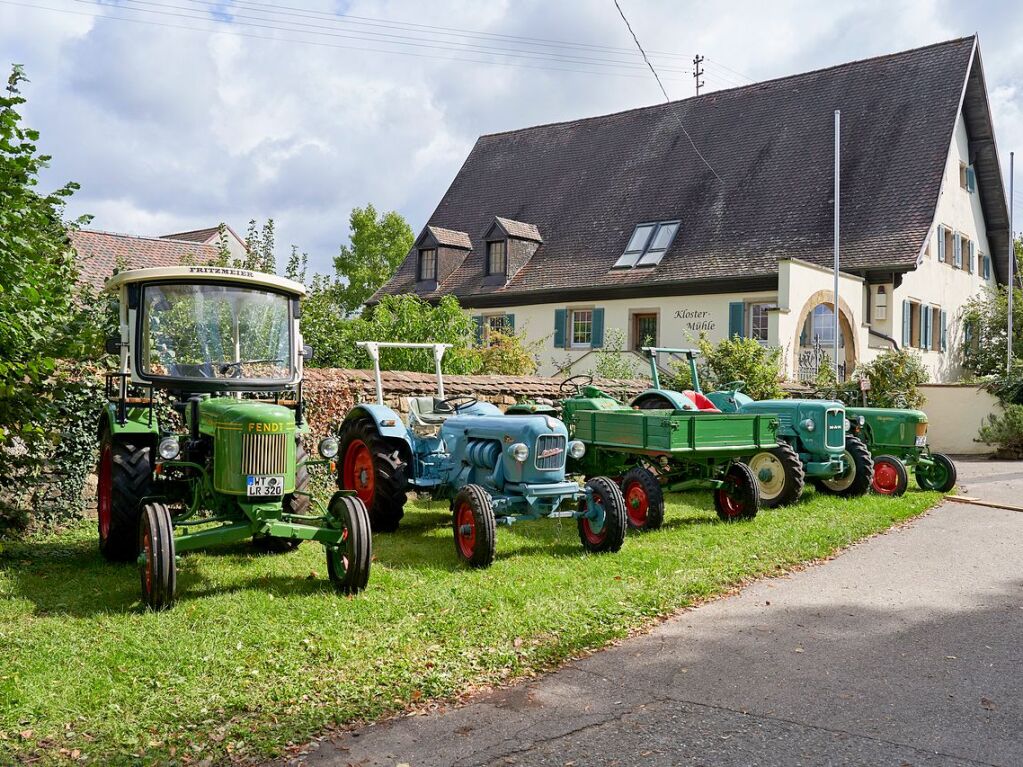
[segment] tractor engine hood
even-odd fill
[[[212,435],[217,428],[241,431],[246,434],[294,434],[296,428],[294,411],[286,407],[269,402],[250,400],[243,400],[227,397],[217,397],[204,400],[200,404],[200,432]]]
[[[498,415],[464,415],[448,417],[441,429],[441,435],[452,456],[468,455],[473,444],[485,441],[499,447],[501,457],[499,464],[504,481],[512,483],[547,483],[564,481],[567,454],[568,434],[565,423],[549,415]],[[510,447],[523,443],[529,450],[526,461],[519,461],[511,454]]]

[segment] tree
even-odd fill
[[[414,239],[412,229],[403,217],[394,210],[380,215],[372,204],[368,204],[363,208],[354,208],[350,215],[350,245],[343,245],[334,260],[336,278],[330,286],[336,308],[344,317],[353,314],[391,277],[411,249]]]
[[[964,367],[979,376],[1001,375],[1005,372],[1007,355],[1008,286],[1000,285],[968,300],[963,310],[963,321],[964,333],[962,354]],[[1015,359],[1023,359],[1023,292],[1017,287],[1014,292],[1013,355]],[[1017,239],[1018,258],[1023,258],[1023,248]]]
[[[275,250],[275,228],[273,218],[268,218],[260,231],[255,218],[249,221],[245,242],[246,252],[245,258],[241,260],[235,259],[234,267],[275,274],[277,269]],[[224,245],[226,249],[226,237],[225,237]]]
[[[297,246],[292,245],[291,253],[285,268],[285,277],[301,283],[305,284],[307,275],[308,265],[308,254],[305,252],[299,253]]]

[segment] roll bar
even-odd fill
[[[690,348],[650,347],[641,347],[641,351],[647,353],[650,362],[652,383],[654,389],[661,389],[657,365],[657,355],[661,352],[672,354],[684,354],[689,364],[691,378],[694,391],[701,392],[695,361],[695,357],[700,354],[699,350]]]
[[[356,345],[366,350],[373,362],[377,399],[377,404],[384,405],[382,381],[379,359],[380,348],[432,349],[433,350],[439,397],[444,399],[444,388],[441,367],[441,362],[446,351],[453,344],[441,343],[384,342],[366,341],[357,341]]]

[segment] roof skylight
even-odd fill
[[[680,221],[663,221],[665,222],[642,223],[637,225],[624,253],[615,264],[614,268],[624,268],[656,266],[670,246],[680,226]]]

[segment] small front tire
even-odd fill
[[[904,464],[899,458],[888,455],[882,455],[874,458],[874,472],[872,482],[872,489],[874,493],[895,497],[901,496],[906,492],[908,485],[908,473]]]
[[[760,504],[759,485],[753,473],[745,463],[735,462],[729,467],[724,476],[722,486],[713,491],[714,507],[720,521],[729,522],[752,519],[757,515]]]
[[[915,470],[915,475],[918,485],[923,489],[947,493],[953,489],[957,480],[957,471],[955,465],[947,455],[940,453],[934,453],[929,456],[933,462],[933,466],[925,466],[918,464]]]
[[[621,488],[626,508],[628,527],[633,530],[642,531],[656,530],[662,526],[664,517],[664,499],[662,487],[654,474],[645,467],[635,466],[622,477]]]
[[[456,553],[470,567],[480,569],[489,567],[494,561],[496,554],[496,520],[490,495],[482,486],[470,484],[463,487],[456,495],[452,505],[453,517],[452,523]]]
[[[625,500],[619,487],[608,477],[593,477],[586,482],[586,486],[591,490],[593,499],[604,510],[604,523],[599,531],[594,531],[589,519],[583,515],[578,518],[578,529],[581,542],[586,550],[595,553],[613,553],[619,551],[624,542],[628,525],[628,517]],[[587,512],[587,498],[580,500],[580,512]]]
[[[153,611],[165,610],[174,604],[176,593],[176,559],[175,544],[171,516],[167,506],[161,503],[151,502],[143,506],[139,525],[138,544],[141,585],[143,602]]]
[[[337,591],[344,594],[354,594],[366,588],[368,582],[372,557],[372,536],[368,513],[364,504],[358,497],[335,493],[329,504],[329,515],[341,525],[342,539],[338,544],[326,546],[327,567],[329,580]]]
[[[792,504],[799,500],[805,487],[805,471],[796,451],[787,442],[779,442],[777,447],[755,454],[748,460],[748,466],[758,481],[760,494],[760,503],[762,507],[770,508]]]
[[[856,497],[861,496],[868,492],[872,486],[874,469],[873,462],[869,450],[864,442],[857,437],[848,436],[846,440],[846,446],[844,457],[848,465],[845,473],[829,478],[819,478],[815,485],[817,489],[827,494],[843,497]]]

